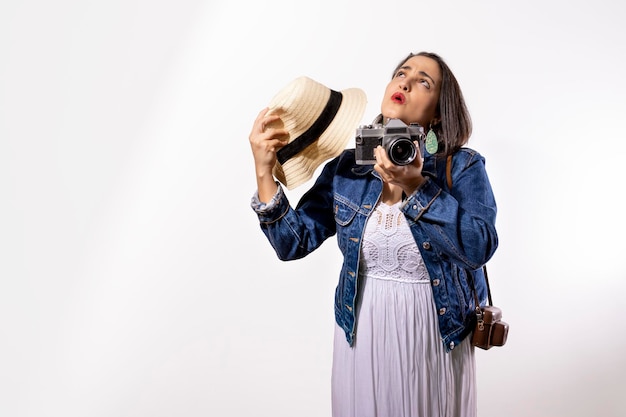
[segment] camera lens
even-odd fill
[[[407,165],[411,163],[415,158],[417,153],[414,143],[409,139],[405,137],[399,137],[391,140],[387,142],[386,150],[388,154],[390,159],[394,164],[399,165]]]

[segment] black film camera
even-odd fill
[[[374,150],[378,145],[382,145],[392,162],[397,165],[407,165],[411,163],[417,155],[417,150],[413,141],[418,141],[421,153],[423,156],[424,131],[423,127],[418,124],[413,124],[407,125],[399,119],[390,119],[386,125],[379,124],[365,125],[357,128],[355,143],[355,151],[356,163],[360,165],[368,165],[377,163],[374,157]]]

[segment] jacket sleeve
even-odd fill
[[[452,189],[448,190],[445,184],[445,170],[438,169],[437,179],[428,178],[426,183],[405,201],[403,210],[410,224],[418,244],[422,244],[417,238],[424,236],[429,240],[429,244],[443,256],[448,257],[463,268],[478,269],[489,260],[497,248],[498,240],[495,225],[497,208],[492,189],[486,171],[484,158],[476,152],[466,149],[456,153],[452,160]]]
[[[304,257],[319,247],[326,239],[335,234],[336,230],[336,224],[333,213],[333,201],[332,180],[335,168],[335,162],[331,161],[325,167],[313,186],[302,196],[296,208],[292,208],[281,186],[271,202],[267,205],[255,204],[253,199],[252,207],[258,216],[261,229],[274,249],[279,259],[284,260],[294,260]]]

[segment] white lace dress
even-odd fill
[[[474,417],[476,413],[475,370],[474,350],[467,338],[449,353],[445,352],[438,328],[437,316],[427,271],[404,216],[399,209],[400,203],[390,206],[380,203],[366,224],[361,253],[361,275],[356,337],[354,345],[350,347],[341,328],[336,325],[332,376],[332,417]]]

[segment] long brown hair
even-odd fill
[[[442,81],[437,108],[437,115],[439,119],[436,124],[429,126],[424,126],[425,130],[433,129],[437,136],[439,144],[439,151],[436,153],[441,156],[446,156],[453,153],[468,142],[472,131],[472,122],[461,90],[456,78],[446,63],[439,55],[429,52],[420,52],[415,54],[411,53],[403,60],[399,63],[392,75],[392,79],[399,69],[411,58],[415,56],[422,56],[430,58],[436,61],[441,69],[442,77]]]

